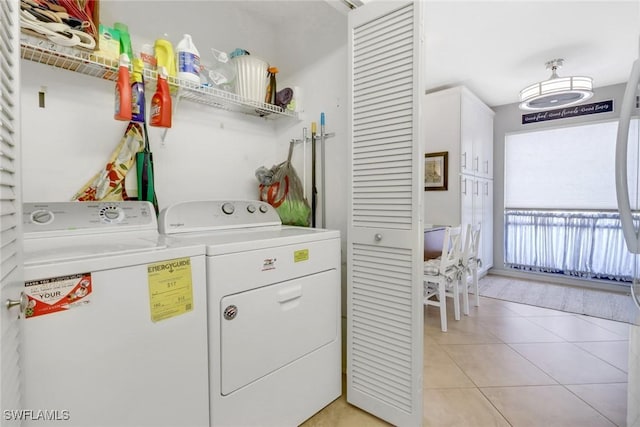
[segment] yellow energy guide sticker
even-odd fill
[[[167,319],[192,311],[193,307],[192,274],[191,269],[190,258],[180,258],[147,265],[150,303],[151,320],[154,322]]]
[[[294,252],[294,261],[295,263],[299,262],[306,261],[309,259],[309,250],[307,249],[302,249],[304,250],[299,250]]]

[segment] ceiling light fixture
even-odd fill
[[[559,77],[556,72],[564,63],[564,59],[554,59],[545,63],[547,69],[551,69],[552,73],[549,79],[529,86],[520,91],[520,109],[525,110],[545,110],[549,109],[570,106],[585,101],[593,96],[592,87],[592,78],[583,76],[565,77]]]

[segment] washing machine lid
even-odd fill
[[[226,254],[268,248],[278,246],[292,245],[330,239],[339,239],[340,235],[338,230],[331,230],[289,226],[278,226],[274,227],[260,227],[241,229],[213,231],[204,233],[185,233],[169,237],[170,246],[173,242],[179,242],[183,244],[204,245],[207,255],[213,255]]]
[[[65,262],[78,260],[155,251],[168,248],[157,231],[157,222],[153,206],[148,202],[128,201],[118,202],[40,202],[23,204],[24,262],[25,267],[40,264]]]
[[[74,237],[66,237],[24,240],[24,263],[25,267],[39,264],[68,262],[78,260],[114,256],[129,255],[142,252],[151,252],[166,249],[168,245],[158,237],[145,236],[135,237],[131,236],[93,235],[82,238]]]

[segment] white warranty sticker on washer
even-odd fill
[[[27,318],[39,316],[67,310],[89,302],[88,296],[92,293],[92,282],[91,273],[85,273],[30,281],[25,282],[25,293],[28,298],[28,304],[25,310],[25,317]]]
[[[150,303],[151,320],[155,322],[177,316],[193,310],[192,274],[190,258],[180,258],[147,265]]]

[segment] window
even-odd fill
[[[569,275],[579,277],[630,281],[633,273],[633,259],[626,249],[620,226],[615,190],[614,163],[617,122],[607,122],[565,128],[540,131],[506,136],[505,149],[505,266],[518,269]],[[639,144],[629,144],[628,163],[630,195],[638,208]],[[638,141],[638,119],[631,122],[630,135],[633,141]]]
[[[614,174],[614,164],[617,122],[606,122],[579,126],[508,135],[505,142],[505,208],[592,209],[617,209]],[[630,144],[629,164],[630,182],[630,194],[638,194],[638,144]],[[638,120],[633,120],[630,129],[630,135],[638,135]]]

